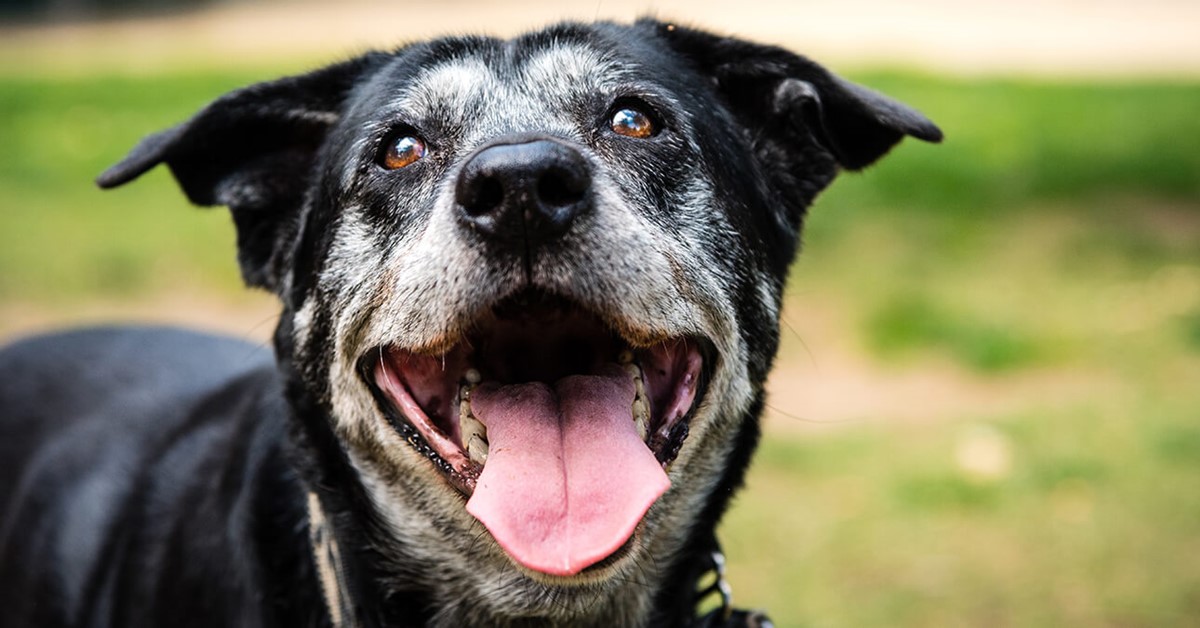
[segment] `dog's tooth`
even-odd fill
[[[640,439],[644,442],[646,440],[649,430],[647,420],[642,416],[635,417],[635,426]]]
[[[635,396],[631,411],[632,417],[640,437],[644,441],[647,435],[650,416],[650,411],[641,371],[637,365],[632,363],[624,365],[627,372],[635,384]]]
[[[622,350],[618,356],[618,363],[623,365],[627,365],[633,363],[633,353],[629,350]]]
[[[473,461],[482,465],[485,464],[488,456],[489,447],[487,441],[478,434],[473,434],[468,441],[467,449],[469,458]]]
[[[622,365],[627,374],[636,382],[641,382],[641,371],[638,365],[631,363],[627,363]]]
[[[486,443],[486,426],[473,415],[470,404],[470,393],[473,387],[469,382],[460,388],[459,415],[459,420],[461,436],[461,443],[468,448],[473,438],[478,438]]]
[[[469,403],[464,402],[460,407],[460,427],[462,438],[462,443],[468,444],[472,436],[478,436],[485,439],[487,435],[486,428],[469,410]]]
[[[636,373],[631,371],[630,373],[635,385],[635,402],[640,400],[643,404],[647,404],[646,399],[645,385],[639,369]]]
[[[632,408],[632,417],[640,438],[644,441],[648,433],[648,429],[650,414],[648,403],[639,389],[639,393],[635,398]]]

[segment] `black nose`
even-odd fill
[[[576,218],[589,210],[592,204],[591,179],[588,162],[577,150],[553,140],[535,140],[518,143],[496,144],[482,149],[470,157],[460,173],[455,189],[460,220],[495,244],[521,250],[549,242],[565,233]]]

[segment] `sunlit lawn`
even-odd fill
[[[898,421],[883,412],[834,426],[773,422],[744,493],[722,530],[740,603],[767,607],[780,626],[1187,626],[1200,621],[1200,117],[1200,84],[1056,85],[1023,81],[954,80],[889,72],[856,77],[918,106],[942,125],[949,139],[940,148],[907,143],[869,173],[845,176],[813,209],[804,253],[794,273],[788,304],[799,324],[789,328],[781,362],[822,358],[804,354],[804,308],[817,302],[840,319],[840,343],[887,373],[934,368],[992,384],[1042,378],[1044,396],[1001,408],[985,404],[920,421]],[[222,299],[238,290],[229,222],[222,210],[189,210],[164,171],[118,191],[98,193],[89,181],[144,134],[178,121],[224,90],[275,73],[238,71],[136,79],[0,79],[0,316],[16,307],[58,316],[98,299],[151,300],[160,292],[189,292]],[[1057,397],[1053,383],[1061,379],[1095,381],[1094,394]]]

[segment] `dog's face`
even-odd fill
[[[806,206],[842,167],[861,168],[907,134],[936,141],[938,130],[916,112],[845,82],[791,53],[645,20],[635,25],[565,25],[509,41],[466,37],[415,45],[233,93],[177,128],[150,138],[100,180],[114,186],[166,161],[194,202],[230,205],[239,228],[239,256],[247,282],[276,291],[285,305],[277,345],[297,395],[321,411],[374,512],[374,543],[397,565],[391,586],[402,589],[425,581],[443,615],[579,619],[595,612],[616,622],[639,622],[671,564],[700,525],[711,527],[740,472],[754,440],[764,378],[775,352],[781,293]]]

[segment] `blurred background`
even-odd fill
[[[767,608],[780,626],[1200,626],[1200,35],[1200,3],[1190,0],[769,1],[535,0],[513,5],[466,0],[392,2],[1,0],[0,5],[0,340],[66,325],[118,320],[180,323],[262,340],[270,336],[276,311],[269,297],[239,288],[230,221],[224,210],[191,210],[165,171],[155,171],[130,187],[101,194],[90,180],[147,133],[175,123],[228,89],[408,40],[475,31],[507,35],[561,18],[630,20],[646,13],[788,47],[923,110],[946,131],[941,147],[907,142],[868,172],[844,175],[812,208],[804,252],[794,268],[784,316],[784,345],[773,377],[764,443],[744,491],[722,528],[738,605]]]

